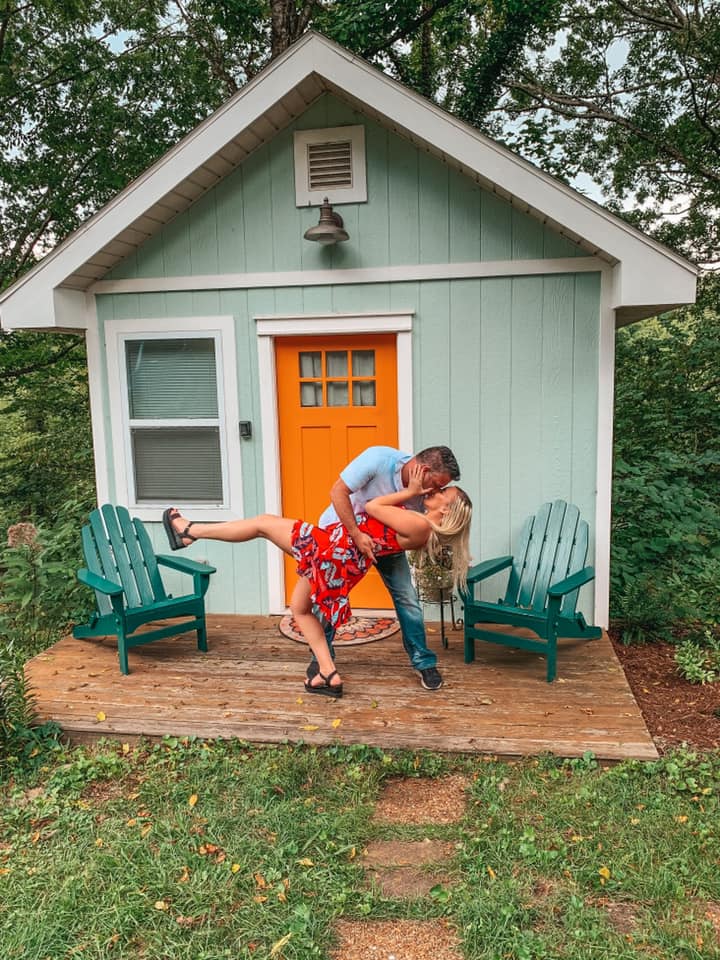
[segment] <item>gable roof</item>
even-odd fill
[[[24,327],[45,329],[83,326],[85,298],[93,283],[238,166],[250,154],[297,118],[320,96],[329,91],[374,120],[442,160],[608,263],[614,271],[613,305],[619,322],[626,322],[694,301],[698,269],[684,258],[650,238],[611,213],[321,35],[310,31],[174,146],[0,296],[0,321],[5,329]]]

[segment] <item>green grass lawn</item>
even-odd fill
[[[302,960],[328,957],[335,918],[447,918],[456,929],[466,958],[524,960],[532,958],[717,958],[718,944],[710,917],[720,905],[720,758],[681,752],[657,762],[628,762],[602,769],[591,759],[564,762],[548,757],[511,763],[492,759],[392,753],[361,747],[254,746],[235,741],[204,743],[172,740],[135,747],[109,742],[92,749],[59,747],[50,740],[37,746],[0,789],[0,958],[112,960],[217,960],[235,958]],[[455,843],[454,881],[421,901],[387,901],[365,888],[360,852],[369,840],[383,836],[395,839],[438,838]],[[371,823],[374,804],[386,777],[435,777],[462,771],[471,779],[465,820],[453,825],[389,827]]]

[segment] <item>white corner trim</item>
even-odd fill
[[[102,385],[103,381],[103,352],[101,344],[95,297],[87,295],[85,306],[85,334],[88,374],[89,402],[93,448],[97,504],[102,505],[110,500],[109,467],[107,456],[107,434]]]
[[[607,267],[607,262],[598,257],[571,257],[567,258],[488,261],[407,265],[344,269],[266,272],[105,280],[98,281],[89,288],[95,294],[163,292],[215,289],[242,289],[396,282],[551,274],[596,272]]]
[[[398,395],[398,435],[400,448],[411,452],[414,444],[412,414],[413,407],[412,356],[412,311],[377,314],[294,315],[255,316],[256,326],[259,376],[265,512],[280,514],[281,496],[277,394],[274,341],[277,336],[350,335],[358,333],[379,333],[396,332],[397,381]],[[281,614],[286,611],[285,596],[285,575],[283,555],[279,550],[267,550],[268,605],[270,614]]]
[[[594,623],[607,629],[609,622],[610,565],[612,492],[615,329],[615,312],[612,307],[612,294],[613,278],[611,269],[602,272],[601,284],[599,340],[598,347],[598,412],[597,435],[595,541]]]
[[[128,505],[134,515],[145,521],[159,521],[161,507],[155,506],[135,505],[133,494],[125,413],[127,396],[123,366],[124,351],[121,346],[126,338],[135,334],[150,337],[181,334],[218,336],[221,350],[221,363],[218,368],[218,388],[221,393],[220,402],[223,413],[223,445],[225,452],[223,459],[223,488],[225,492],[225,504],[221,507],[175,504],[180,508],[191,506],[198,519],[221,520],[235,519],[244,515],[241,453],[238,431],[239,415],[234,317],[228,315],[215,316],[141,319],[109,319],[105,324],[108,387],[110,400],[110,420],[113,442],[115,491],[118,501]]]

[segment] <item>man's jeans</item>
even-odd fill
[[[437,657],[427,646],[423,614],[416,590],[412,582],[409,565],[405,553],[398,553],[377,558],[376,567],[393,600],[402,635],[403,645],[413,668],[417,670],[423,670],[436,665]],[[335,629],[322,620],[331,655],[335,658],[333,643]]]

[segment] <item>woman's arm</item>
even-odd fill
[[[403,549],[417,549],[427,542],[431,529],[425,517],[417,512],[403,509],[402,504],[427,492],[422,483],[425,471],[424,467],[417,467],[411,472],[407,488],[391,494],[379,496],[367,502],[364,509],[371,516],[395,530],[398,536],[398,542]]]

